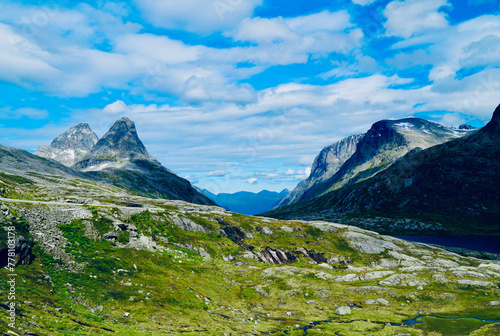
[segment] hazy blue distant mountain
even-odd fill
[[[243,214],[253,215],[271,210],[279,204],[284,197],[288,194],[289,190],[285,189],[279,193],[266,190],[256,193],[242,191],[231,194],[227,193],[220,193],[216,195],[205,189],[199,191],[207,197],[219,205],[231,211]]]

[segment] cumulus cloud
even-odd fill
[[[300,179],[300,180],[308,178],[311,172],[311,168],[309,167],[304,170],[297,170],[294,175],[295,179]]]
[[[432,65],[428,78],[439,85],[439,81],[449,81],[456,77],[458,72],[463,69],[478,67],[492,68],[500,66],[500,61],[498,57],[500,38],[500,15],[484,15],[456,25],[443,28],[436,31],[430,32],[396,43],[393,47],[400,52],[388,63],[401,69],[417,65]],[[429,45],[425,50],[415,48],[422,45]]]
[[[259,180],[256,178],[250,178],[246,180],[248,181],[247,182],[252,185],[255,184],[257,184],[255,183]]]
[[[318,57],[332,52],[347,53],[358,45],[363,35],[360,29],[355,28],[347,11],[331,12],[327,11],[293,18],[246,18],[226,32],[227,36],[243,42],[254,42],[256,45],[215,48],[199,45],[192,45],[164,36],[147,33],[138,33],[140,26],[124,21],[128,10],[122,6],[94,8],[86,4],[81,4],[74,10],[59,9],[53,13],[43,8],[9,4],[0,6],[5,11],[0,14],[10,25],[0,24],[0,79],[61,97],[82,97],[108,89],[126,90],[145,97],[149,94],[174,95],[186,103],[229,102],[248,104],[256,101],[257,94],[251,85],[240,82],[272,66],[308,62],[310,56]],[[33,17],[40,13],[51,16],[48,23],[42,27],[36,27],[35,35],[23,36],[16,32],[24,29],[19,25],[22,15]],[[180,4],[176,1],[142,1],[147,6],[163,3],[189,8],[196,5],[197,1],[187,1]],[[105,50],[95,49],[94,43],[110,45]],[[239,63],[255,64],[249,67],[238,67]],[[246,8],[248,1],[239,5]]]
[[[199,59],[202,51],[206,47],[198,46],[189,46],[177,40],[173,40],[165,36],[161,36],[149,34],[128,34],[126,35],[118,36],[114,42],[114,49],[115,51],[123,54],[141,56],[157,60],[164,64],[176,64],[195,61]]]
[[[223,170],[214,170],[216,171],[211,171],[205,174],[205,176],[210,177],[220,177],[224,176],[228,174],[228,172]]]
[[[444,115],[443,115],[440,121],[442,124],[454,127],[457,127],[462,124],[465,124],[467,121],[463,116],[458,113],[449,113]]]
[[[134,1],[141,10],[146,18],[153,24],[158,27],[170,29],[180,29],[200,33],[209,33],[222,30],[233,26],[245,18],[251,16],[255,8],[262,4],[262,0],[216,0],[212,1],[200,0],[136,0]]]
[[[4,107],[0,109],[0,119],[19,119],[23,117],[27,117],[33,119],[46,119],[49,115],[48,111],[43,109],[38,109],[29,107],[21,108],[14,109],[10,107]]]
[[[225,33],[237,41],[254,43],[256,46],[232,50],[234,56],[238,50],[244,50],[246,56],[250,60],[265,63],[285,64],[306,62],[309,55],[320,55],[334,52],[346,54],[358,46],[363,36],[362,30],[354,26],[351,22],[351,18],[347,11],[334,12],[324,11],[319,13],[285,19],[281,17],[273,18],[263,18],[257,17],[244,19],[236,28]]]
[[[389,3],[383,12],[387,20],[385,24],[386,34],[390,36],[396,36],[406,38],[410,37],[431,29],[438,29],[448,27],[448,21],[445,14],[439,10],[445,6],[449,6],[448,0],[401,0]]]
[[[373,3],[378,0],[352,0],[353,3],[359,5],[363,6],[368,5]]]
[[[116,115],[114,114],[121,114],[126,112],[127,110],[127,106],[123,101],[119,100],[117,100],[117,101],[113,103],[106,106],[103,110],[104,113]]]

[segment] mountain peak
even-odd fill
[[[73,165],[87,155],[93,147],[98,142],[98,138],[87,123],[80,123],[73,126],[57,137],[52,141],[50,145],[41,145],[34,154],[39,156],[57,161],[69,167]]]
[[[461,130],[474,130],[477,128],[473,126],[468,124],[462,124],[460,125],[459,125],[458,129]]]
[[[114,124],[120,123],[124,123],[130,128],[134,128],[135,130],[135,125],[134,121],[133,121],[127,117],[123,117],[117,120],[116,120]]]
[[[108,155],[113,154],[122,158],[137,159],[145,159],[149,161],[156,161],[148,152],[138,135],[134,122],[126,117],[124,117],[117,120],[106,134],[101,138],[92,151],[93,155]]]
[[[134,122],[127,117],[123,117],[114,122],[109,130],[95,145],[87,157],[75,165],[77,169],[95,169],[99,170],[104,167],[116,166],[120,166],[127,162],[131,162],[140,160],[147,161],[160,165],[156,159],[150,155],[138,135]]]
[[[97,135],[90,128],[89,124],[85,123],[80,123],[73,126],[63,133],[57,137],[51,142],[50,147],[64,150],[68,149],[72,149],[91,150],[93,146],[97,143],[98,139]]]

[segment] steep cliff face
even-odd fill
[[[295,197],[293,202],[308,200],[326,193],[371,177],[388,167],[411,151],[418,151],[459,138],[472,132],[468,129],[456,129],[418,118],[406,118],[397,120],[383,120],[373,124],[366,134],[360,137],[354,152],[335,173],[314,183],[304,190],[299,197]]]
[[[330,219],[346,214],[357,217],[357,221],[362,222],[361,218],[379,217],[416,219],[442,224],[445,231],[462,234],[499,233],[500,203],[500,120],[500,105],[494,112],[492,120],[484,127],[463,137],[419,151],[414,151],[403,157],[388,168],[369,179],[334,190],[314,199],[278,209],[269,213],[272,217],[285,218]],[[382,229],[386,232],[391,232],[390,223]]]
[[[57,161],[69,167],[73,165],[87,155],[99,139],[87,123],[81,123],[72,127],[54,139],[50,145],[41,145],[34,154],[39,156]]]
[[[295,189],[290,192],[280,203],[279,206],[281,206],[293,203],[300,199],[305,192],[315,185],[328,179],[334,175],[351,156],[355,153],[358,142],[362,139],[363,135],[353,135],[336,142],[324,148],[315,159],[313,163],[310,176],[306,179],[300,182]]]

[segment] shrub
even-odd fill
[[[117,239],[119,243],[126,244],[130,241],[130,233],[127,231],[120,231],[118,234]]]

